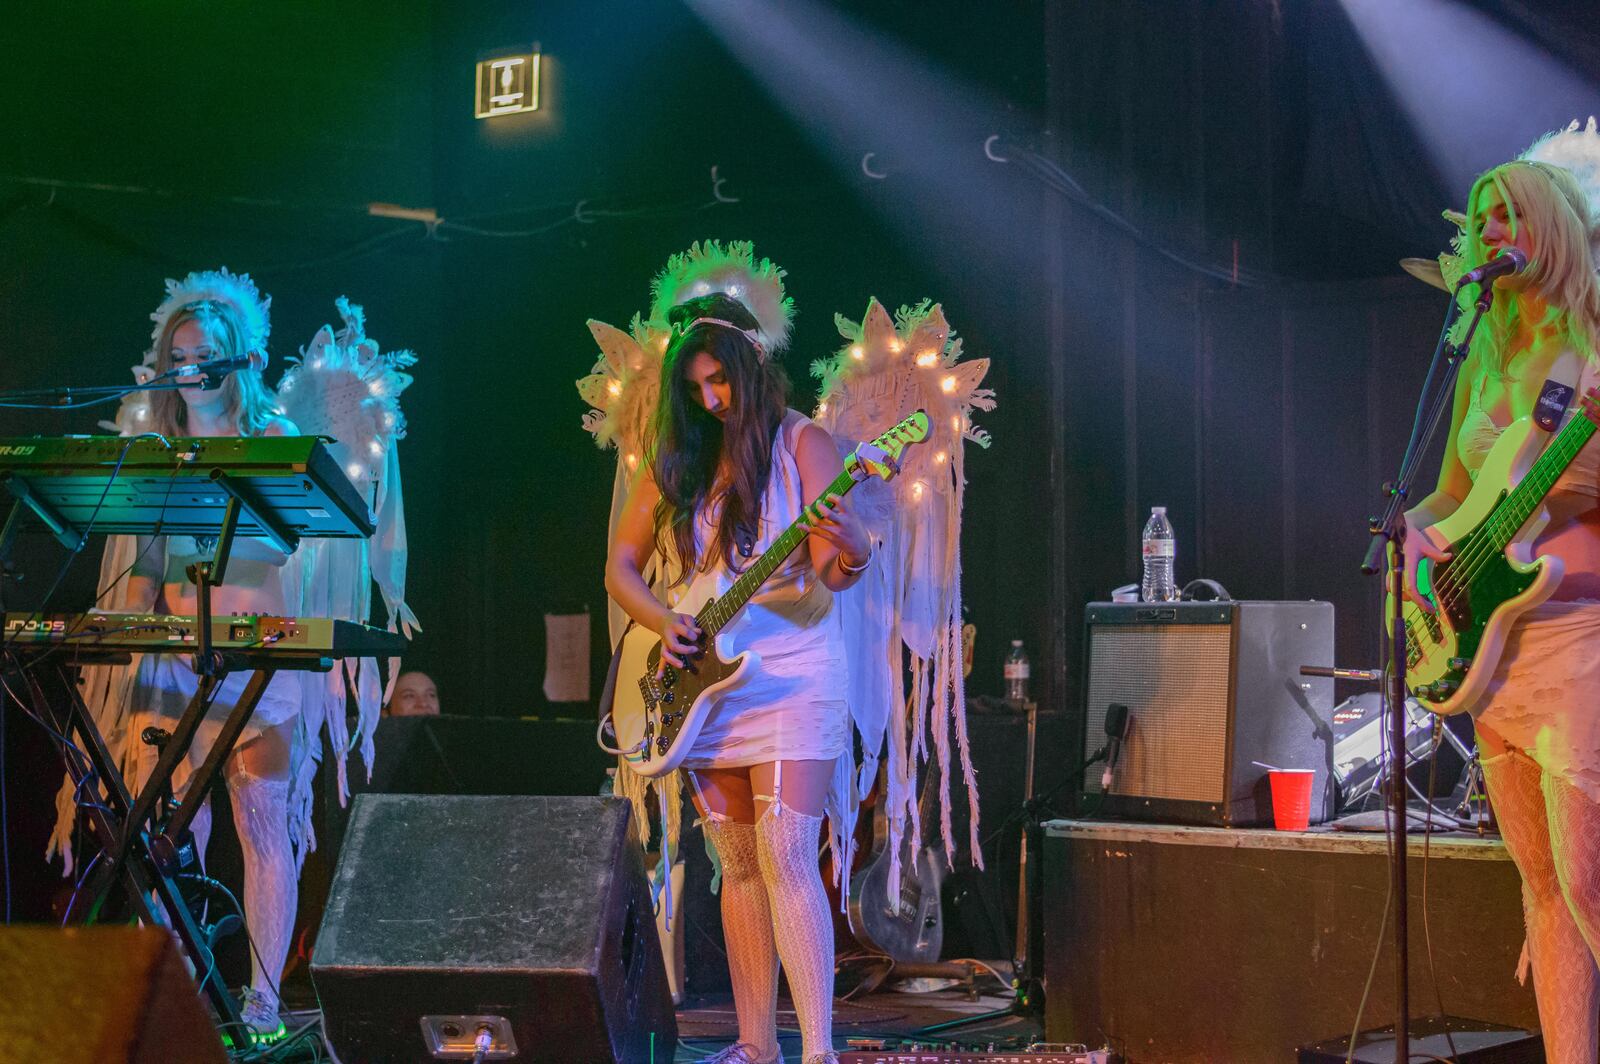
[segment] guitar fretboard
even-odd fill
[[[1503,550],[1540,505],[1551,488],[1593,435],[1596,427],[1581,405],[1577,412],[1545,449],[1528,473],[1498,507],[1484,528],[1496,550]]]
[[[696,617],[696,623],[708,638],[713,637],[729,622],[809,534],[810,529],[801,518],[789,526],[754,563],[739,576],[725,593],[705,605]],[[845,495],[856,483],[847,468],[839,474],[823,493],[822,499],[831,494]]]

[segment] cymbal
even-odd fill
[[[1399,264],[1405,272],[1439,290],[1448,292],[1449,288],[1444,280],[1439,262],[1434,259],[1415,257],[1399,259]]]

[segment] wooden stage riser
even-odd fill
[[[1299,833],[1056,821],[1047,826],[1044,848],[1044,915],[1047,1036],[1053,1041],[1107,1042],[1133,1062],[1283,1064],[1298,1046],[1350,1031],[1375,952],[1380,953],[1362,1028],[1392,1023],[1394,983],[1391,939],[1381,923],[1388,884],[1387,850],[1382,836],[1335,833]],[[1533,991],[1513,978],[1523,941],[1519,884],[1514,867],[1497,839],[1432,839],[1425,866],[1422,839],[1413,835],[1410,848],[1411,1014],[1445,1013],[1532,1028],[1538,1026]],[[1423,927],[1431,931],[1433,979]]]

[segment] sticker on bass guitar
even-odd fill
[[[1534,421],[1547,432],[1553,432],[1559,425],[1575,392],[1575,388],[1552,379],[1547,379],[1542,388],[1534,409]]]

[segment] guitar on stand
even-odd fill
[[[921,846],[914,846],[909,831],[902,837],[900,847],[900,882],[896,891],[889,882],[891,860],[888,803],[880,797],[887,793],[887,766],[881,767],[878,783],[880,798],[874,809],[873,847],[860,869],[850,876],[847,921],[850,932],[862,946],[899,964],[937,962],[943,942],[941,890],[947,869],[942,847],[928,842],[934,774],[930,763],[924,770],[919,797],[919,819],[925,836]]]
[[[939,960],[944,930],[941,893],[948,867],[941,846],[927,841],[928,824],[932,823],[932,763],[925,765],[918,798],[918,820],[925,836],[921,847],[914,847],[909,835],[903,836],[899,847],[901,880],[898,891],[892,891],[888,883],[890,826],[884,797],[887,793],[887,766],[881,766],[877,782],[871,850],[849,878],[847,928],[862,946],[899,964],[930,963]],[[970,676],[977,628],[969,623],[962,629],[962,680]]]
[[[848,878],[848,911],[841,932],[855,938],[868,953],[865,972],[846,997],[872,992],[890,975],[958,980],[974,1000],[977,995],[976,980],[986,973],[993,975],[1006,963],[969,960],[940,961],[945,929],[943,896],[949,864],[937,836],[937,777],[932,763],[926,765],[919,786],[918,815],[925,837],[916,846],[907,831],[899,842],[901,881],[897,890],[889,888],[889,816],[886,811],[887,767],[883,767],[863,806],[874,805],[872,840]],[[962,630],[962,680],[971,675],[976,627],[966,623]]]
[[[223,682],[231,671],[253,671],[203,764],[190,778],[190,792],[204,795],[230,753],[277,669],[328,671],[337,656],[393,656],[406,646],[403,635],[324,619],[213,616],[210,594],[224,582],[235,535],[265,537],[288,555],[307,537],[368,538],[376,531],[371,510],[318,437],[166,438],[152,437],[0,438],[0,491],[16,500],[0,532],[0,568],[9,568],[11,543],[21,531],[44,530],[76,553],[93,533],[216,537],[215,554],[191,567],[199,612],[193,617],[98,613],[60,615],[4,613],[0,644],[0,672],[20,678],[38,719],[51,722],[82,811],[102,854],[86,887],[92,913],[120,881],[137,918],[170,926],[182,944],[224,1032],[239,1030],[239,1007],[219,973],[209,940],[179,887],[190,823],[200,802],[171,803],[171,776],[189,750]],[[76,683],[76,666],[125,659],[132,653],[190,654],[200,683],[172,733],[157,738],[160,754],[151,778],[136,795],[123,777]],[[46,663],[56,672],[67,711],[63,720],[39,680]]]

